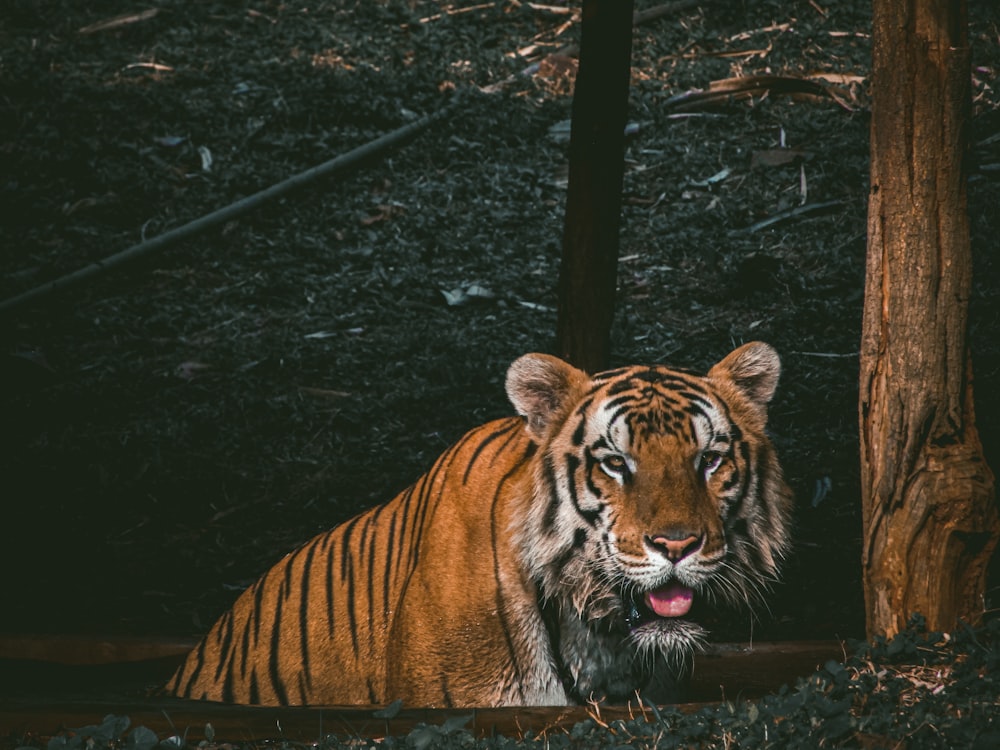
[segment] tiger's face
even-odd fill
[[[741,346],[703,377],[659,366],[624,368],[590,377],[556,359],[532,354],[515,362],[508,377],[508,392],[538,443],[531,520],[521,532],[525,558],[543,596],[573,610],[588,627],[630,641],[639,654],[660,654],[672,662],[685,657],[705,633],[691,617],[692,605],[699,599],[745,604],[759,599],[786,548],[790,496],[765,430],[767,405],[774,393],[780,368],[776,352],[764,343]]]

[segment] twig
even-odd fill
[[[753,36],[761,33],[784,32],[792,28],[791,24],[786,23],[774,24],[765,27],[741,32],[724,40],[727,44],[736,41],[745,41]]]
[[[825,211],[831,208],[841,205],[842,202],[838,200],[829,201],[802,205],[780,212],[758,222],[740,231],[742,233],[752,233],[784,221],[810,214]]]
[[[154,70],[158,72],[173,72],[174,68],[173,67],[161,64],[149,62],[143,62],[139,63],[132,63],[125,66],[125,70],[128,70],[138,68],[146,68]]]
[[[527,6],[533,10],[546,12],[555,15],[571,15],[577,12],[577,10],[571,7],[545,5],[537,3],[527,3]]]
[[[159,8],[153,8],[143,11],[123,14],[88,25],[79,29],[77,33],[86,35],[102,31],[112,30],[118,28],[147,20],[156,16],[159,12]]]
[[[444,9],[439,13],[426,17],[417,20],[420,23],[426,23],[440,19],[445,16],[449,16],[458,15],[478,10],[484,10],[494,7],[494,3],[485,3],[483,4],[459,8],[449,7]]]

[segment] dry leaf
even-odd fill
[[[755,151],[754,150],[751,161],[751,167],[773,167],[782,166],[800,161],[809,161],[814,155],[810,152],[802,149],[792,148],[777,148]]]

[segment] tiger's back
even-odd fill
[[[282,559],[239,597],[189,655],[165,688],[179,697],[258,705],[351,705],[384,703],[399,696],[399,689],[390,689],[390,682],[398,682],[386,657],[393,642],[419,647],[420,636],[402,631],[394,615],[401,610],[418,561],[428,569],[442,570],[436,585],[445,584],[459,556],[440,532],[458,522],[481,535],[478,555],[463,562],[465,572],[483,566],[481,551],[493,546],[492,491],[482,492],[482,484],[496,467],[515,468],[526,460],[532,447],[517,418],[488,423],[472,431],[440,457],[430,471],[388,503],[373,508],[316,537]],[[422,620],[435,629],[447,607],[436,607],[437,615]],[[455,589],[452,601],[457,601],[463,593]],[[445,515],[446,521],[433,523],[437,515]],[[417,590],[414,600],[427,593]],[[491,573],[479,579],[489,583]],[[426,590],[427,581],[417,581]]]

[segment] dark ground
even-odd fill
[[[497,93],[470,94],[462,109],[408,146],[360,172],[330,180],[82,288],[21,310],[1,323],[2,631],[199,634],[262,572],[296,544],[404,488],[467,428],[510,412],[501,387],[506,365],[524,351],[552,349],[567,145],[550,131],[570,113],[565,58],[550,59],[537,75],[520,75],[531,62],[577,40],[579,26],[558,8],[502,0],[449,16],[436,1],[202,2],[109,0],[93,11],[78,2],[13,0],[0,5],[0,294],[4,299],[230,203],[441,107],[453,92],[513,79]],[[713,625],[721,640],[807,639],[862,635],[856,387],[865,244],[870,6],[864,2],[762,2],[703,4],[636,28],[630,119],[640,127],[628,148],[614,364],[650,360],[705,369],[742,341],[764,339],[781,350],[785,371],[772,414],[772,430],[797,499],[795,549],[768,611],[724,617]],[[1000,11],[992,1],[971,0],[975,100],[970,204],[976,269],[970,321],[980,431],[993,468],[1000,466]],[[767,95],[683,114],[667,103],[671,96],[727,77],[765,73],[828,79],[842,101]],[[754,223],[800,203],[805,185],[808,203],[839,202],[830,209],[749,232]],[[80,33],[87,25],[148,7],[157,15],[117,29]],[[482,286],[493,295],[449,306],[449,294]],[[995,575],[990,606],[1000,599]]]

